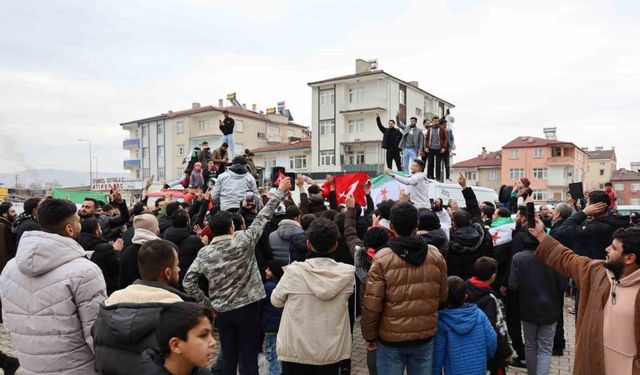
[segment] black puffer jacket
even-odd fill
[[[565,225],[567,219],[562,219],[554,224],[552,224],[549,235],[566,247],[572,249],[576,248],[574,244],[574,240],[572,236],[571,232],[573,228],[569,225]]]
[[[157,342],[155,336],[160,311],[169,303],[181,302],[179,300],[194,302],[193,298],[169,286],[158,283],[138,280],[131,287],[117,292],[100,305],[100,310],[91,331],[96,355],[96,368],[103,375],[131,375],[144,373],[139,370],[140,353],[149,348],[157,348]],[[141,303],[126,302],[107,305],[111,301],[141,301]],[[140,287],[144,288],[146,292],[132,290]],[[166,302],[153,302],[162,300]]]
[[[89,259],[101,268],[106,284],[107,294],[110,295],[113,291],[117,290],[117,287],[120,264],[119,258],[112,245],[107,241],[95,235],[87,233],[80,233],[77,241],[85,251],[94,251],[93,255]]]
[[[292,220],[284,219],[278,225],[278,229],[270,234],[269,239],[270,246],[273,254],[273,259],[282,265],[286,265],[290,263],[290,256],[289,252],[291,240],[293,236],[304,233],[304,231],[301,227],[300,224]]]
[[[379,117],[377,117],[376,121],[379,129],[383,134],[382,148],[388,150],[399,149],[399,145],[402,138],[402,133],[397,127],[391,128],[386,128],[383,126]]]
[[[442,227],[434,230],[428,231],[418,231],[417,235],[423,238],[426,242],[428,244],[435,246],[445,258],[448,252],[449,245],[449,241]]]
[[[163,238],[177,245],[179,249],[178,255],[180,271],[179,276],[179,283],[181,289],[182,287],[182,282],[185,274],[197,256],[200,249],[204,247],[204,245],[197,235],[196,235],[187,228],[179,228],[171,226],[164,231]]]
[[[140,361],[140,368],[139,375],[172,375],[169,371],[164,368],[164,358],[161,352],[157,349],[148,349],[142,353]],[[192,371],[190,375],[211,375],[212,373],[207,369],[196,368]]]
[[[627,227],[630,221],[629,216],[623,216],[605,215],[587,221],[587,216],[582,212],[576,212],[566,220],[565,225],[570,236],[574,238],[575,252],[580,255],[586,256],[592,259],[606,259],[606,248],[612,243],[613,234],[617,229]]]
[[[473,266],[474,262],[479,258],[483,256],[492,256],[492,239],[488,233],[480,223],[473,223],[472,225],[459,228],[452,231],[449,242],[449,250],[446,256],[448,271],[449,276],[458,276],[465,280],[472,276]]]

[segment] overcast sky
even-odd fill
[[[405,80],[419,80],[420,87],[455,104],[457,161],[478,155],[483,145],[493,151],[519,135],[543,136],[542,127],[557,126],[559,138],[592,148],[615,146],[621,168],[633,161],[640,161],[640,10],[640,1],[469,1],[336,1],[217,1],[213,0],[165,1],[58,1],[0,0],[0,172],[12,172],[35,167],[87,170],[87,146],[76,139],[92,138],[101,171],[119,172],[128,154],[122,151],[123,132],[118,124],[172,110],[188,109],[192,102],[217,105],[218,99],[235,90],[240,101],[263,109],[285,99],[297,122],[308,125],[311,118],[311,91],[306,82],[353,73],[355,58],[378,58],[380,68]]]

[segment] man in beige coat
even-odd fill
[[[640,345],[640,305],[639,301],[640,281],[640,228],[619,229],[614,234],[612,243],[606,250],[608,260],[593,260],[587,257],[579,256],[546,234],[544,224],[536,218],[536,227],[529,230],[540,242],[535,254],[536,257],[559,272],[569,276],[576,282],[581,293],[576,324],[576,353],[573,372],[577,375],[616,375],[621,374],[640,375],[640,360],[638,349]]]
[[[307,244],[310,254],[305,262],[295,262],[285,268],[284,275],[272,293],[271,300],[274,307],[284,308],[277,337],[277,358],[282,361],[282,375],[297,374],[338,374],[340,361],[351,357],[351,336],[348,311],[348,300],[353,292],[355,280],[355,266],[336,262],[332,254],[336,250],[338,241],[338,230],[334,222],[324,219],[316,219],[309,228]]]

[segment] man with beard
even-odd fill
[[[16,249],[16,241],[15,236],[11,230],[13,222],[16,216],[16,211],[12,204],[8,202],[4,202],[0,204],[0,273],[8,261],[15,255]]]
[[[129,212],[126,202],[122,197],[121,191],[117,190],[110,195],[110,200],[109,204],[114,208],[118,209],[121,214],[115,217],[99,213],[100,205],[96,199],[90,198],[85,198],[79,211],[78,214],[82,219],[91,218],[95,218],[100,225],[104,237],[109,238],[111,230],[122,226],[128,223],[129,219]]]
[[[179,269],[178,250],[175,244],[169,241],[157,239],[148,241],[142,246],[138,255],[140,278],[124,289],[115,292],[101,304],[98,317],[92,330],[95,346],[96,368],[101,374],[112,375],[138,374],[140,355],[145,349],[156,348],[155,331],[160,311],[168,304],[185,301],[194,301],[194,299],[178,290]]]
[[[8,330],[25,374],[95,374],[93,343],[90,332],[97,315],[100,303],[106,298],[105,282],[100,268],[86,257],[85,251],[75,240],[82,229],[75,204],[67,200],[47,199],[38,207],[38,216],[42,231],[30,231],[23,235],[16,257],[8,262],[0,278],[0,295],[2,302],[4,327]]]
[[[576,328],[576,340],[575,357],[573,370],[575,374],[588,375],[611,374],[640,374],[640,357],[637,352],[640,347],[640,306],[637,302],[640,286],[640,228],[618,229],[613,235],[613,241],[607,249],[606,261],[594,260],[578,255],[546,234],[544,226],[538,219],[535,227],[529,230],[540,243],[535,253],[536,257],[559,272],[573,278],[581,291]]]

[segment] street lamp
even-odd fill
[[[89,144],[89,178],[89,189],[91,189],[92,177],[93,177],[92,168],[92,141],[88,139],[78,139],[78,141],[83,142],[88,142]]]

